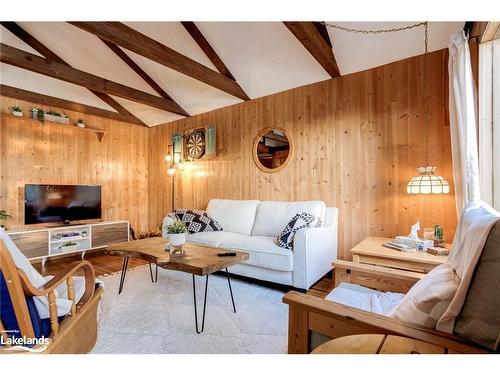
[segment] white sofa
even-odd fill
[[[187,241],[195,243],[223,249],[246,251],[250,254],[249,260],[229,268],[231,273],[253,278],[291,286],[306,290],[328,272],[332,269],[332,263],[337,257],[337,240],[338,208],[326,207],[323,201],[293,202],[211,199],[206,207],[207,214],[222,226],[223,231],[188,234]],[[295,234],[293,251],[278,246],[276,238],[294,215],[299,212],[307,212],[321,219],[322,225],[318,227],[301,229]],[[168,214],[163,221],[162,232],[166,238],[166,226],[173,220]]]

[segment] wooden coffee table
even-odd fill
[[[236,251],[236,256],[219,257],[218,253],[226,251],[221,249],[193,244],[188,242],[183,245],[183,249],[187,255],[181,256],[171,256],[165,249],[168,243],[168,241],[160,237],[154,237],[145,239],[113,244],[107,247],[106,253],[110,255],[123,256],[123,261],[120,284],[118,293],[121,293],[125,279],[129,257],[144,259],[150,263],[150,275],[153,282],[157,282],[157,268],[156,269],[156,280],[153,279],[151,263],[155,263],[156,267],[160,267],[166,269],[180,271],[192,274],[193,293],[194,301],[195,325],[197,334],[203,332],[204,328],[209,275],[218,271],[225,270],[231,297],[234,314],[236,311],[228,267],[242,262],[249,259],[249,253]],[[202,320],[200,331],[198,321],[196,291],[195,275],[206,277]]]

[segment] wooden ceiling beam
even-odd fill
[[[65,64],[41,57],[5,44],[1,42],[0,47],[0,61],[4,63],[28,70],[54,78],[85,87],[89,89],[110,95],[114,95],[150,106],[167,111],[187,116],[187,114],[173,101],[150,94],[97,76],[71,67]]]
[[[17,37],[46,58],[70,66],[65,61],[30,34],[15,22],[2,21],[0,24],[3,26]],[[143,126],[147,125],[131,113],[114,99],[108,95],[97,91],[89,90],[96,96],[118,112],[127,120],[122,120]]]
[[[121,121],[130,123],[128,117],[120,113],[115,112],[88,105],[75,102],[34,92],[6,85],[0,84],[0,92],[2,96],[14,98],[48,106],[51,107],[56,107],[77,112],[93,115],[118,121]],[[141,125],[147,127],[147,125],[143,124]]]
[[[104,39],[100,38],[101,41],[107,46],[125,63],[149,85],[160,95],[164,98],[174,101],[172,97],[165,91],[159,85],[156,81],[152,78],[131,58],[119,47],[115,44]]]
[[[495,22],[491,21],[487,22],[483,21],[482,22],[478,21],[469,21],[464,23],[464,30],[469,37],[469,39],[477,37],[480,43],[485,43],[483,42],[489,41],[495,38],[497,34],[500,30],[500,22]]]
[[[249,98],[243,90],[236,82],[220,73],[211,69],[200,63],[184,55],[137,31],[119,22],[69,22],[71,24],[117,45],[183,74],[244,100],[249,100]]]
[[[209,59],[220,73],[234,81],[236,81],[235,77],[232,74],[204,36],[193,21],[180,21],[186,30]]]
[[[291,32],[302,44],[331,77],[336,77],[341,75],[332,49],[325,40],[324,38],[313,22],[283,22],[284,24]]]
[[[317,30],[328,45],[331,49],[332,47],[332,45],[330,37],[328,33],[328,31],[327,27],[324,23],[318,22],[313,22],[314,25],[316,29]]]

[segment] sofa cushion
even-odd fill
[[[186,239],[189,243],[190,242],[201,245],[213,247],[217,248],[220,247],[221,242],[225,240],[230,240],[234,238],[238,238],[241,236],[249,237],[238,233],[235,233],[223,231],[219,231],[217,232],[202,232],[190,234],[187,234]]]
[[[460,314],[456,322],[454,330],[456,334],[466,337],[493,350],[498,350],[500,342],[500,294],[496,288],[499,282],[500,258],[500,221],[498,221],[490,231],[481,256],[476,267],[467,295],[466,299]]]
[[[251,234],[255,219],[257,208],[259,201],[257,200],[237,200],[217,199],[213,199],[208,202],[207,211],[208,216],[217,221],[222,227],[224,231],[249,235]]]
[[[270,201],[263,201],[258,206],[254,224],[252,230],[252,235],[272,237],[277,237],[289,222],[293,216],[300,212],[306,212],[324,221],[326,206],[324,202],[320,201],[290,202]]]
[[[383,315],[387,315],[401,300],[405,294],[389,292],[382,292],[354,284],[346,283],[343,282],[331,291],[324,299],[373,313]]]
[[[221,248],[232,250],[240,250],[249,253],[249,260],[243,262],[246,264],[274,270],[285,271],[293,271],[293,254],[291,250],[285,249],[278,246],[275,238],[270,237],[241,235],[223,240],[220,245]]]

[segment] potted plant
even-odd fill
[[[50,110],[52,111],[47,111],[45,114],[45,119],[48,119],[46,120],[54,122],[58,123],[69,124],[69,118],[66,114],[62,114],[58,112],[54,111]]]
[[[0,220],[5,220],[11,217],[11,215],[7,214],[8,213],[4,210],[0,210]],[[0,227],[5,228],[5,225],[0,225]]]
[[[81,128],[85,128],[86,126],[83,119],[79,119],[75,122],[75,126]]]
[[[167,230],[168,238],[170,245],[175,246],[180,246],[186,242],[186,234],[187,230],[184,223],[180,220],[176,220],[166,228]]]
[[[45,112],[41,109],[37,108],[33,108],[31,109],[32,117],[33,119],[37,119],[43,126],[45,122]]]
[[[72,241],[70,241],[63,243],[60,247],[60,248],[62,251],[63,252],[70,252],[77,251],[78,249],[78,245],[77,243]]]
[[[9,111],[10,109],[12,115],[19,117],[22,117],[23,115],[22,108],[18,105],[17,104],[10,107],[9,106]]]

